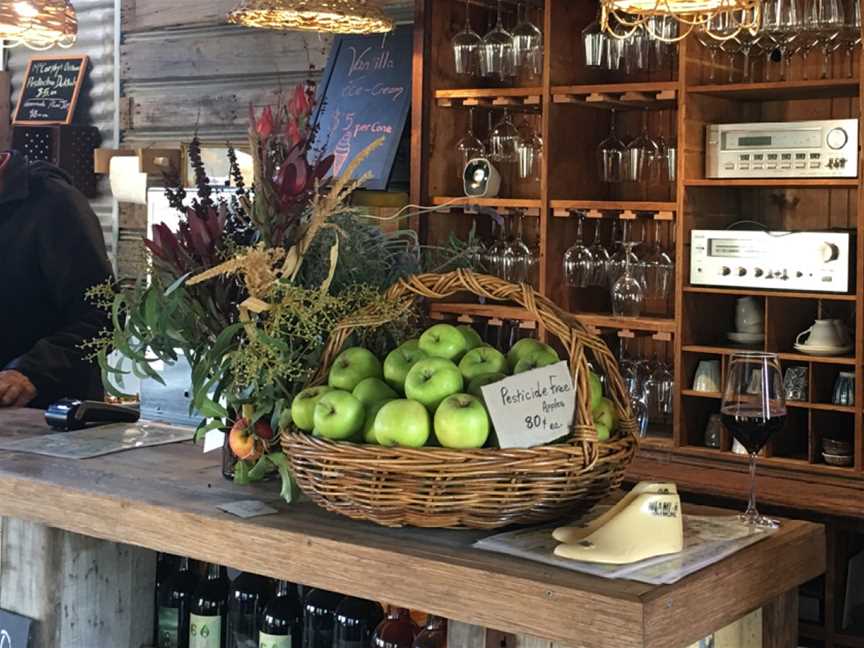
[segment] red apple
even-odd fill
[[[229,446],[231,450],[238,459],[255,463],[262,455],[261,444],[256,439],[248,423],[247,419],[241,417],[233,425],[229,433]]]

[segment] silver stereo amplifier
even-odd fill
[[[763,289],[778,289],[840,293],[849,292],[853,266],[854,250],[852,233],[847,231],[797,232],[778,232],[731,230],[693,230],[691,234],[690,285],[706,285]]]
[[[706,178],[854,178],[858,176],[859,125],[857,119],[844,119],[777,123],[716,124],[706,126]]]

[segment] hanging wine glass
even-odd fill
[[[594,219],[594,232],[593,241],[589,249],[592,259],[592,269],[589,278],[589,284],[596,286],[608,286],[607,270],[607,266],[610,257],[610,253],[603,243],[600,234],[601,219]]]
[[[497,7],[497,20],[493,29],[483,37],[480,53],[480,60],[481,74],[485,77],[491,77],[503,81],[515,76],[515,68],[513,64],[513,36],[503,27],[502,8],[502,0],[498,0]]]
[[[504,250],[502,260],[503,278],[514,283],[530,283],[531,262],[533,254],[522,238],[523,212],[517,209],[511,216],[511,229],[514,217],[516,221],[515,236],[511,236],[509,242]]]
[[[539,179],[540,163],[542,159],[543,151],[543,143],[542,139],[531,126],[526,119],[523,121],[519,130],[519,138],[516,145],[518,175],[520,179]]]
[[[811,0],[818,8],[818,21],[823,57],[821,73],[821,78],[827,78],[832,55],[842,44],[841,34],[843,33],[845,22],[844,9],[841,0]]]
[[[496,214],[492,221],[494,230],[496,228],[495,241],[486,247],[484,263],[487,272],[492,275],[504,278],[504,264],[503,257],[507,246],[505,226],[505,222],[500,216]]]
[[[848,12],[841,37],[843,46],[848,62],[848,78],[854,78],[854,52],[856,48],[860,46],[862,41],[861,26],[861,5],[860,0],[853,0],[852,5],[852,11]]]
[[[616,281],[612,288],[612,306],[613,314],[617,317],[639,317],[641,313],[644,299],[644,293],[642,283],[634,273],[631,258],[634,254],[633,249],[640,243],[627,241],[622,244],[625,254],[624,272]]]
[[[597,18],[582,31],[582,37],[585,61],[585,67],[602,67],[604,63],[604,51],[606,44],[607,37],[604,33]]]
[[[781,58],[781,71],[780,76],[781,80],[785,80],[787,76],[787,70],[791,62],[791,48],[799,36],[802,25],[798,0],[768,0],[763,7],[763,31],[768,38],[780,52]],[[769,52],[769,59],[774,53]]]
[[[642,129],[641,134],[629,144],[626,149],[624,169],[625,180],[631,182],[643,182],[647,184],[653,183],[655,179],[653,175],[655,170],[659,170],[656,164],[660,153],[660,149],[657,143],[648,134],[648,112],[643,110]]]
[[[604,183],[619,183],[623,181],[625,176],[624,168],[625,164],[626,146],[616,133],[616,113],[612,109],[610,119],[610,132],[608,137],[598,145],[598,155],[600,178]]]
[[[482,141],[475,136],[473,131],[474,117],[474,108],[469,108],[468,127],[467,133],[457,142],[457,149],[462,163],[458,171],[459,180],[461,181],[463,177],[463,171],[470,160],[479,157],[484,157],[486,154],[486,150]]]
[[[526,71],[530,76],[539,77],[542,73],[543,49],[543,35],[541,30],[528,19],[528,10],[522,2],[517,7],[517,13],[521,12],[521,19],[512,32],[512,48],[515,68]]]
[[[520,138],[519,132],[512,121],[509,111],[505,109],[502,119],[492,130],[489,137],[491,153],[494,160],[505,163],[514,163],[518,162],[518,146]]]
[[[655,220],[655,229],[654,242],[651,253],[643,260],[646,289],[646,298],[650,300],[665,301],[671,296],[674,279],[674,271],[675,267],[674,260],[661,244],[661,221]]]
[[[463,29],[453,37],[451,43],[454,55],[454,60],[456,75],[477,76],[480,71],[480,56],[482,37],[471,28],[470,19],[469,0],[465,1],[465,23]]]
[[[594,268],[594,260],[590,250],[584,245],[583,232],[584,214],[580,212],[577,217],[577,226],[576,241],[563,255],[564,275],[568,285],[572,287],[583,288],[590,285]]]

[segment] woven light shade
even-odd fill
[[[391,31],[394,26],[393,21],[385,15],[380,8],[364,0],[242,0],[241,4],[227,16],[229,22],[250,27],[346,34],[378,33]]]
[[[0,0],[0,38],[7,47],[25,46],[35,50],[46,50],[55,46],[66,48],[71,47],[77,41],[77,15],[69,0]]]
[[[638,30],[644,30],[650,37],[666,42],[677,42],[698,28],[717,40],[729,40],[745,30],[755,32],[761,27],[761,0],[601,0],[601,25],[608,34],[618,38],[628,38]],[[677,22],[677,34],[662,33],[658,28],[663,26],[667,18]],[[714,33],[715,19],[723,13],[723,34]]]

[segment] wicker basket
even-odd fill
[[[497,278],[459,270],[446,274],[416,275],[390,288],[388,297],[411,305],[417,298],[440,299],[467,291],[491,301],[518,302],[566,347],[577,390],[576,414],[571,437],[566,442],[525,449],[498,449],[454,450],[443,448],[389,448],[320,439],[304,433],[290,432],[282,433],[282,447],[289,458],[299,487],[321,507],[347,516],[389,526],[496,528],[512,524],[538,523],[586,511],[618,485],[637,448],[636,427],[625,388],[611,352],[599,338],[588,333],[578,322],[572,321],[558,307],[526,285],[515,285]],[[615,404],[620,419],[618,435],[607,442],[598,442],[588,406],[587,364],[589,360],[606,376],[607,395]],[[336,328],[328,342],[321,368],[312,384],[323,384],[330,366],[355,326],[370,324],[361,316]]]

